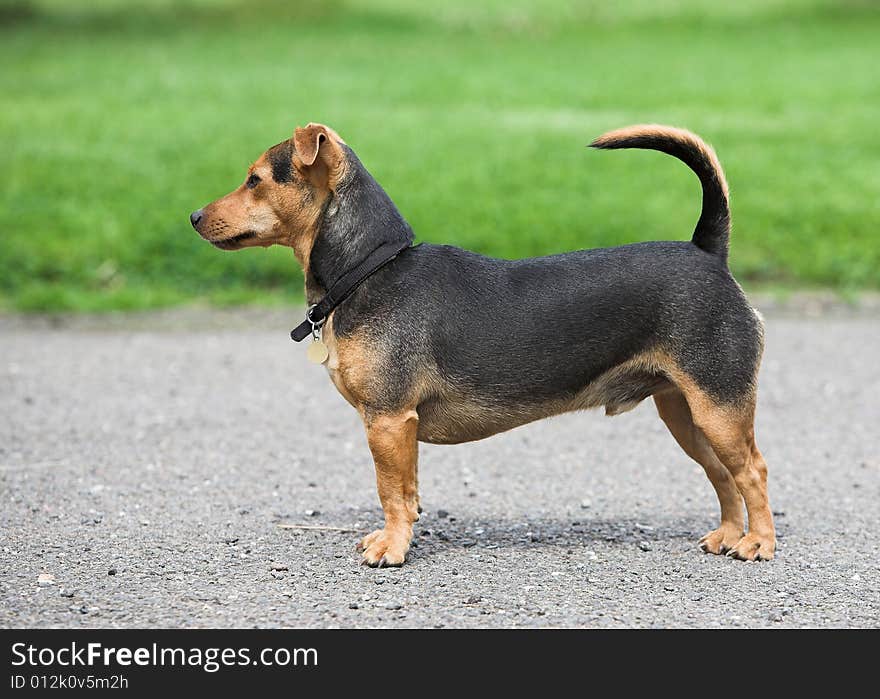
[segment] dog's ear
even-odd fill
[[[345,159],[345,153],[341,146],[344,142],[333,129],[321,124],[310,123],[305,127],[299,127],[295,130],[293,138],[296,154],[304,169],[313,177],[333,188],[339,180],[344,169]]]

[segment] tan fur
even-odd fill
[[[245,181],[234,191],[203,208],[203,221],[196,229],[209,242],[222,245],[246,232],[256,233],[254,237],[229,244],[232,249],[279,244],[292,248],[305,273],[308,273],[311,251],[318,232],[319,220],[326,200],[347,174],[347,162],[340,144],[345,143],[334,130],[324,125],[311,123],[306,127],[296,129],[292,138],[296,149],[292,159],[292,183],[274,183],[267,152],[263,154],[248,170]],[[253,173],[262,181],[250,190],[245,184]]]
[[[738,541],[728,555],[745,560],[768,560],[774,557],[776,544],[775,531],[767,493],[767,465],[756,444],[754,434],[755,394],[748,396],[738,405],[728,405],[720,404],[707,394],[686,374],[679,372],[675,382],[686,400],[692,416],[693,423],[703,434],[719,460],[731,475],[745,502],[748,515],[749,532]]]
[[[334,384],[346,400],[358,409],[362,414],[368,406],[375,404],[372,398],[375,393],[376,373],[381,361],[376,347],[365,334],[359,333],[337,339],[333,331],[332,324],[329,320],[325,325],[324,337],[329,339],[330,354],[327,364],[327,369]]]
[[[724,194],[725,198],[729,199],[729,190],[724,173],[714,149],[697,135],[685,129],[653,124],[631,126],[607,132],[594,141],[593,145],[597,147],[605,147],[609,144],[626,139],[645,136],[680,142],[689,145],[701,153],[711,166]]]
[[[418,520],[417,464],[418,450],[416,438],[419,418],[415,410],[408,410],[395,414],[374,414],[367,411],[364,416],[369,446],[374,459],[376,470],[378,492],[385,516],[385,526],[364,538],[360,545],[365,563],[374,566],[401,565],[404,561],[412,536],[412,524]]]
[[[334,191],[345,176],[347,168],[347,160],[341,146],[346,144],[332,128],[321,124],[311,123],[304,127],[297,127],[292,138],[296,152],[294,163],[303,174],[319,188]]]
[[[364,392],[355,372],[360,364],[360,358],[361,346],[356,339],[345,338],[340,344],[337,340],[333,326],[333,312],[328,317],[322,329],[322,340],[328,349],[328,358],[324,363],[332,382],[342,396],[362,414]],[[357,395],[348,387],[349,383],[357,391]]]
[[[297,181],[286,185],[273,182],[271,175],[271,170],[265,154],[248,169],[248,177],[254,173],[262,179],[255,189],[249,189],[245,183],[229,194],[204,207],[203,214],[205,220],[198,230],[205,239],[215,244],[222,243],[248,231],[254,232],[256,237],[236,243],[234,249],[258,246],[268,247],[274,244],[284,245],[293,248],[298,260],[307,270],[309,256],[317,231],[323,202],[330,193]]]
[[[702,466],[717,495],[721,511],[721,523],[718,528],[708,533],[700,539],[700,547],[708,553],[721,554],[731,551],[744,535],[743,499],[731,474],[719,459],[701,429],[695,425],[688,403],[679,389],[672,388],[654,395],[654,399],[659,415],[685,453]]]

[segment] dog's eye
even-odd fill
[[[246,181],[246,185],[249,190],[255,188],[257,184],[259,184],[261,180],[260,177],[255,174],[251,174]]]

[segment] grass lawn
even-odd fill
[[[238,185],[252,159],[309,120],[329,123],[349,142],[396,202],[422,241],[447,242],[496,256],[521,257],[644,240],[689,238],[700,209],[699,184],[683,164],[655,152],[592,152],[583,146],[606,130],[641,121],[690,127],[715,145],[731,184],[733,212],[732,269],[747,286],[816,286],[845,290],[880,287],[880,5],[869,0],[741,0],[735,3],[689,0],[424,2],[396,0],[324,1],[0,0],[0,151],[4,165],[0,189],[0,307],[21,310],[92,310],[140,308],[194,301],[217,303],[290,302],[301,295],[301,275],[287,249],[222,253],[200,240],[188,225],[188,213]]]

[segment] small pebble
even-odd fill
[[[350,609],[355,610],[359,609],[359,605],[355,602],[353,602],[348,605],[349,610]]]
[[[483,599],[479,596],[474,595],[469,597],[468,597],[465,603],[468,604],[477,604],[481,602]]]
[[[74,596],[75,592],[74,590],[70,590],[66,588],[62,587],[59,592],[61,596],[67,598],[71,598]]]
[[[402,608],[404,606],[400,603],[395,601],[391,601],[387,603],[386,602],[385,608],[389,610],[398,610]]]
[[[54,576],[49,573],[44,572],[40,573],[37,579],[37,584],[42,587],[50,586],[55,584],[55,580]]]
[[[320,515],[320,511],[316,510],[312,510],[310,509],[305,511],[305,515],[311,517],[315,517]]]
[[[446,511],[442,509],[441,509],[436,512],[438,518],[444,519],[448,517],[449,513]]]
[[[642,541],[638,545],[639,549],[646,552],[651,550],[651,545],[647,542]]]
[[[276,571],[288,571],[289,569],[290,568],[286,565],[281,563],[273,563],[271,567],[271,570]]]
[[[117,573],[117,569],[115,568],[110,568],[108,571],[108,575],[113,576],[115,576]]]

